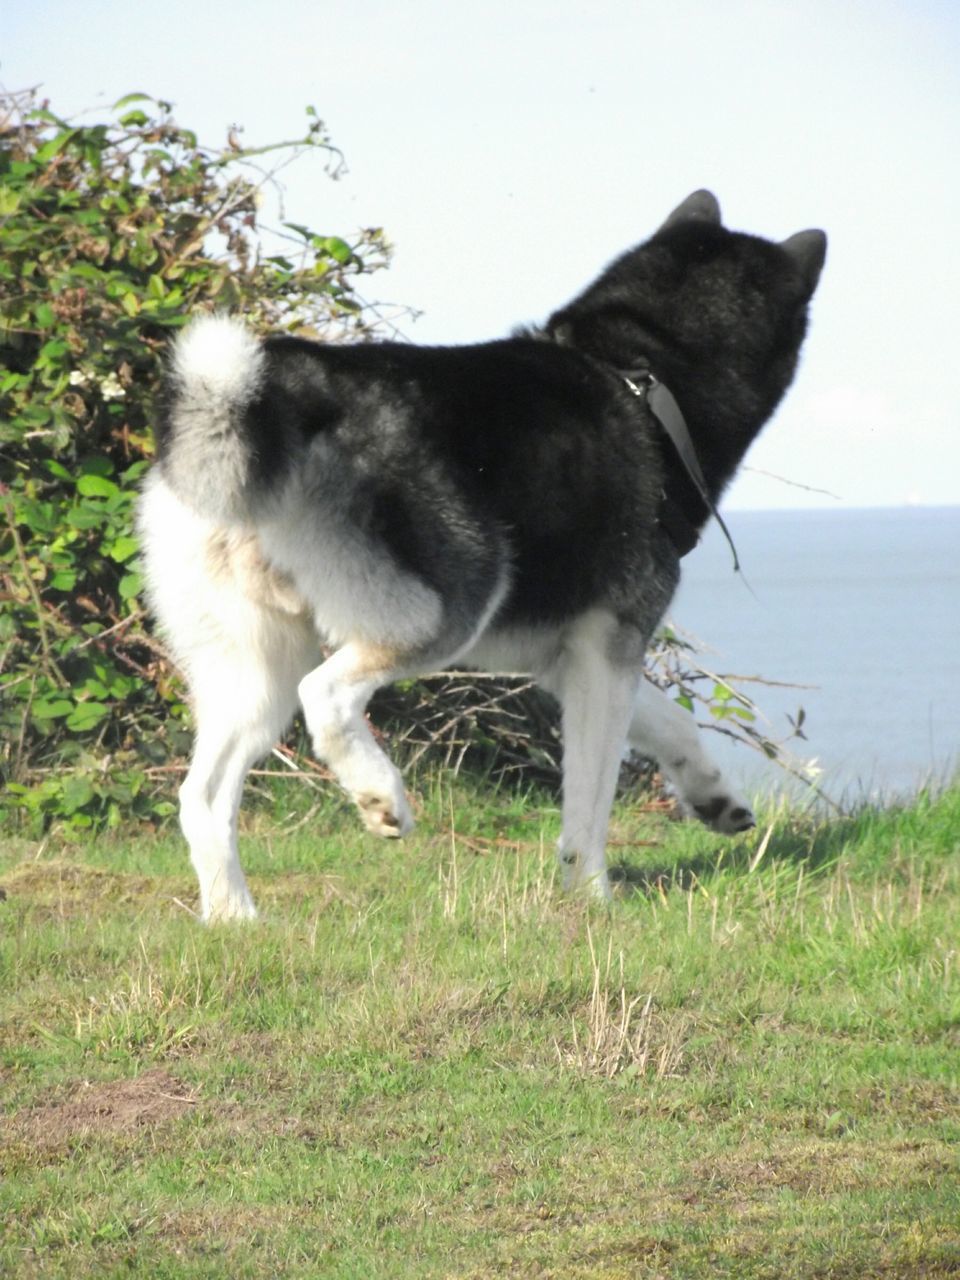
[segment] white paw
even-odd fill
[[[366,792],[356,794],[354,798],[365,826],[368,831],[381,837],[390,838],[399,838],[409,833],[414,825],[413,817],[404,793],[400,789],[397,793],[387,796]]]
[[[567,850],[560,850],[558,854],[561,871],[561,884],[564,892],[581,894],[601,902],[609,902],[613,897],[608,874],[604,866],[590,867],[577,853]]]
[[[207,897],[203,894],[202,909],[202,920],[208,924],[256,920],[257,910],[245,885],[240,889],[224,892],[218,892],[216,886]]]

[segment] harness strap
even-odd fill
[[[735,572],[740,572],[740,564],[734,542],[709,493],[684,415],[670,390],[648,370],[643,370],[631,376],[621,373],[622,380],[632,394],[645,400],[649,410],[664,432],[707,509],[717,521],[731,549]],[[667,517],[662,524],[673,539],[671,525],[676,525],[676,504],[665,498],[665,512]],[[684,536],[682,541],[686,549],[681,551],[681,543],[677,542],[679,554],[684,555],[697,543]]]

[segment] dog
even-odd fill
[[[617,260],[541,329],[475,345],[433,347],[399,343],[323,344],[285,335],[259,340],[236,318],[206,315],[189,323],[175,343],[153,466],[140,499],[139,524],[151,607],[190,686],[197,731],[191,765],[180,792],[180,813],[207,921],[251,918],[256,914],[237,854],[237,817],[244,777],[302,707],[315,750],[354,802],[369,832],[399,838],[413,825],[400,774],[376,742],[363,713],[374,690],[390,682],[460,664],[490,671],[528,671],[561,702],[563,742],[562,828],[558,851],[563,887],[610,896],[604,843],[625,743],[657,761],[688,810],[722,833],[748,829],[754,815],[705,754],[693,717],[643,677],[644,652],[678,584],[681,557],[693,545],[744,455],[792,381],[827,246],[824,232],[809,229],[778,243],[726,229],[714,195],[700,190],[683,201],[649,239]]]

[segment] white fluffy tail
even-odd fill
[[[262,374],[263,352],[259,341],[240,320],[225,315],[200,317],[189,324],[178,337],[174,348],[173,369],[175,378],[185,394],[198,394],[215,397],[223,403],[244,404],[256,394]]]
[[[178,338],[174,347],[165,422],[160,433],[160,458],[165,477],[176,494],[201,515],[226,522],[242,519],[247,510],[254,452],[244,412],[260,390],[264,377],[265,353],[259,341],[239,320],[226,316],[206,316],[193,321]]]

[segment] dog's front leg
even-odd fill
[[[583,621],[566,642],[555,684],[561,700],[564,747],[562,829],[558,850],[563,886],[567,889],[587,888],[602,900],[611,897],[604,850],[627,729],[630,721],[639,678],[637,669],[620,650],[614,620],[595,615]],[[641,647],[633,642],[627,646],[632,651]]]

